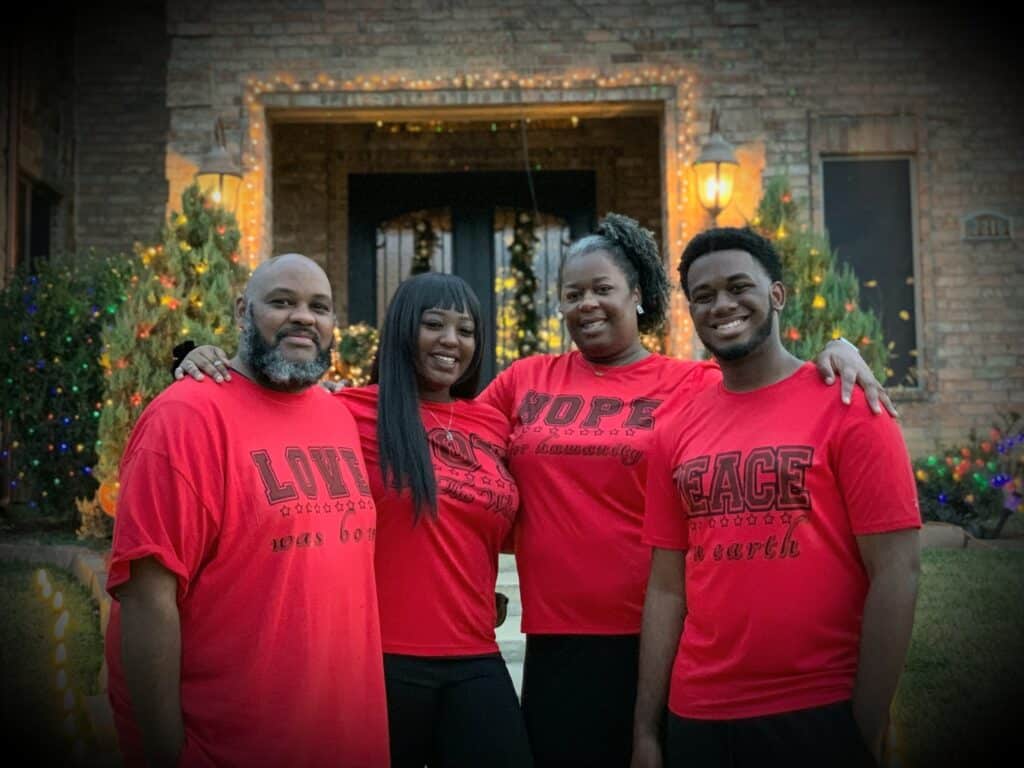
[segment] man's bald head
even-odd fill
[[[309,258],[297,253],[288,253],[273,258],[260,265],[251,276],[243,296],[239,297],[236,304],[236,316],[241,332],[238,354],[235,359],[240,371],[267,387],[284,391],[299,391],[316,383],[330,365],[335,318],[330,283],[323,269]]]
[[[284,270],[296,270],[303,271],[308,270],[321,278],[326,294],[331,294],[329,279],[323,269],[314,261],[305,255],[297,253],[285,253],[273,257],[260,264],[252,274],[245,288],[244,297],[246,301],[250,301],[252,297],[268,290],[268,281],[272,281]]]

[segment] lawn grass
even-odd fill
[[[66,734],[63,694],[57,688],[56,650],[58,643],[54,636],[54,629],[59,613],[43,598],[36,580],[38,565],[14,562],[0,562],[0,669],[2,673],[0,692],[0,721],[6,744],[19,744],[19,754],[27,758],[26,764],[67,764],[71,762],[73,739]],[[103,649],[97,605],[71,573],[45,565],[53,589],[62,593],[69,620],[65,633],[67,688],[74,692],[74,716],[75,732],[88,753],[93,746],[87,718],[81,703],[81,696],[96,694]]]
[[[1011,763],[1020,759],[1024,742],[1017,708],[1024,685],[1024,549],[1000,550],[972,548],[957,550],[927,550],[922,553],[922,571],[912,644],[893,710],[899,761],[906,768],[930,766],[1003,765],[996,755],[1008,755]]]

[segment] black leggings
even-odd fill
[[[537,768],[628,768],[631,760],[633,719],[637,688],[639,635],[596,636],[592,635],[531,635],[527,637],[523,684],[523,713]]]
[[[500,654],[479,657],[427,658],[385,653],[384,662],[392,767],[397,768],[480,768],[484,766],[502,768],[529,768],[533,765],[519,704],[512,681]]]
[[[690,766],[706,766],[710,768],[762,768],[779,764],[788,768],[872,768],[877,765],[866,745],[854,720],[850,701],[843,701],[824,706],[746,719],[710,721],[682,718],[670,713],[666,731],[664,768],[682,768]]]

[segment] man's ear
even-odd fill
[[[779,281],[776,281],[771,284],[770,295],[772,309],[781,313],[786,303],[786,289],[783,283]]]
[[[244,295],[236,298],[234,313],[236,323],[239,328],[243,326],[245,318],[247,303]]]

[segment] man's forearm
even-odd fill
[[[653,577],[647,591],[643,613],[637,701],[635,711],[634,732],[635,736],[657,736],[660,722],[665,709],[671,671],[684,621],[686,606],[681,580],[677,588],[666,588],[655,583]]]
[[[184,741],[184,732],[180,698],[180,619],[177,606],[145,599],[140,595],[121,600],[122,661],[134,716],[142,734],[147,760],[151,766],[176,766]]]
[[[918,580],[917,567],[890,567],[873,577],[864,607],[858,668],[853,697],[853,707],[855,718],[867,744],[876,758],[880,759],[890,706],[904,665],[912,630]]]

